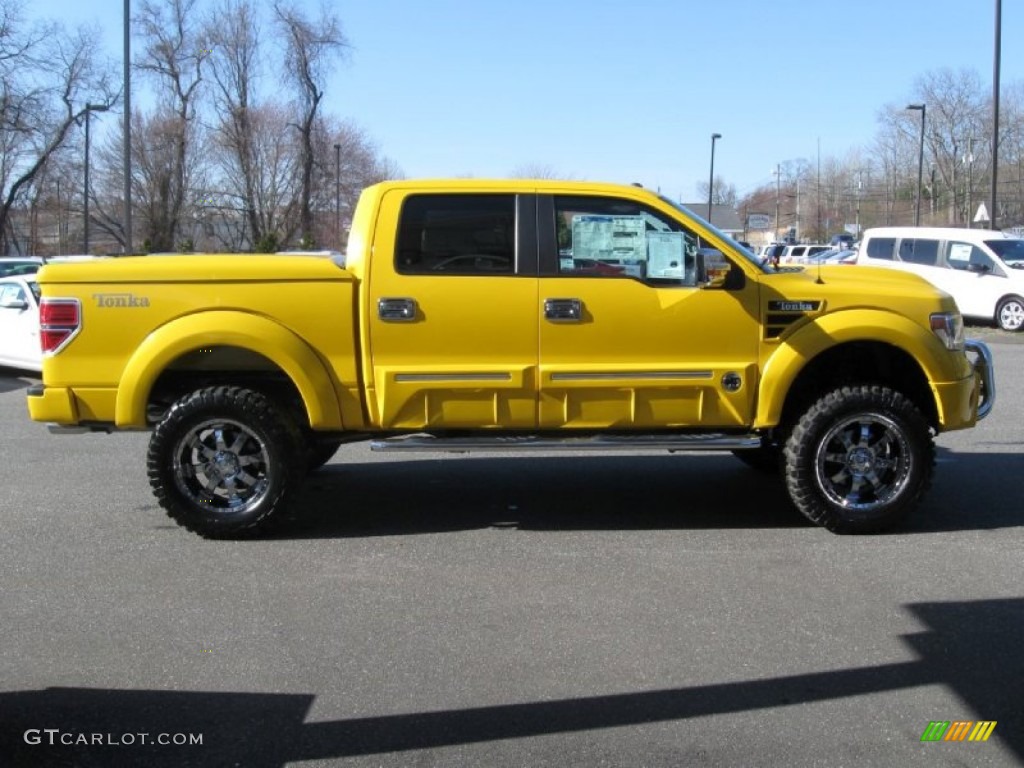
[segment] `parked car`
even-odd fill
[[[13,275],[26,275],[33,274],[43,265],[43,259],[36,257],[0,257],[0,277],[5,277]]]
[[[780,263],[785,264],[795,264],[804,263],[811,257],[831,249],[828,245],[820,244],[796,244],[785,246],[780,258]]]
[[[856,262],[857,255],[857,251],[852,249],[845,249],[836,248],[827,250],[810,257],[806,261],[807,264],[852,264]]]
[[[991,322],[1008,331],[1024,331],[1024,240],[989,230],[975,229],[908,227],[882,227],[865,231],[858,253],[857,263],[899,269],[918,274],[954,297],[963,316]]]
[[[41,372],[42,359],[41,355],[39,319],[39,288],[34,280],[24,277],[1,277],[0,282],[0,365]]]

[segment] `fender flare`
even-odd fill
[[[219,346],[232,346],[246,349],[266,357],[283,371],[296,387],[303,401],[310,424],[315,429],[342,429],[343,425],[336,392],[330,375],[315,351],[298,335],[271,319],[242,311],[217,310],[196,313],[175,319],[156,329],[145,338],[127,362],[120,379],[115,404],[115,425],[122,428],[146,426],[146,406],[149,395],[157,379],[173,361],[185,354],[204,347]]]
[[[953,363],[948,351],[930,331],[902,315],[877,309],[854,309],[825,315],[802,327],[783,341],[766,362],[760,382],[755,427],[776,426],[780,421],[787,396],[794,382],[804,368],[820,354],[839,345],[852,342],[882,342],[902,351],[914,360],[929,383],[956,381],[970,375],[970,368],[965,356],[961,367]]]

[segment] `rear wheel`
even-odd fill
[[[149,479],[158,502],[179,525],[208,538],[237,538],[261,533],[285,515],[288,499],[300,484],[305,467],[296,425],[262,393],[236,387],[213,387],[195,391],[175,402],[155,429],[150,442],[147,463]]]
[[[1016,332],[1024,329],[1024,298],[1017,296],[1010,296],[1001,300],[997,308],[995,317],[997,325],[1003,330]]]
[[[902,394],[886,387],[863,385],[839,388],[829,393],[810,406],[794,427],[785,446],[785,479],[790,496],[797,508],[811,521],[838,533],[859,533],[886,530],[901,523],[918,502],[930,484],[934,465],[934,445],[928,424],[917,407]]]

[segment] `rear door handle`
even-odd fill
[[[412,322],[416,320],[417,316],[417,304],[414,298],[380,298],[378,301],[378,315],[381,320],[387,322]]]
[[[573,298],[551,298],[544,301],[544,315],[546,319],[555,322],[580,322],[582,319],[582,304],[581,300]]]

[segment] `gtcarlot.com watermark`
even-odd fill
[[[128,733],[91,733],[64,731],[53,728],[27,729],[23,735],[24,742],[29,745],[68,746],[132,746],[149,745],[172,746],[201,746],[203,742],[203,734],[183,733],[150,733],[146,732]]]

